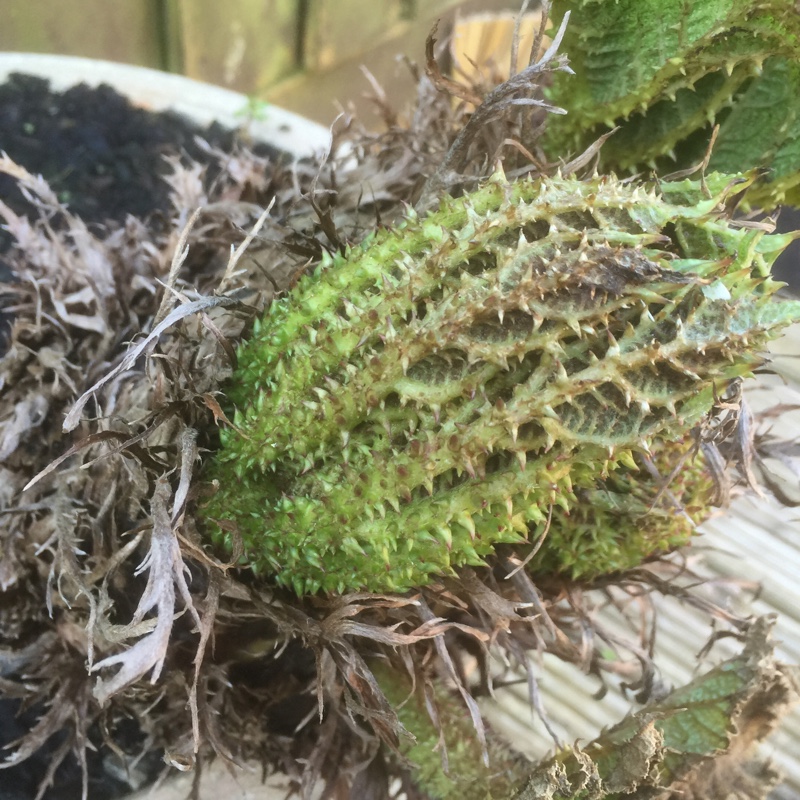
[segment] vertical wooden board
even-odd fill
[[[379,40],[392,37],[393,32],[408,14],[408,5],[401,0],[308,0],[303,49],[303,66],[315,72],[332,68],[346,59],[360,54],[371,48]]]
[[[365,65],[385,91],[392,107],[401,113],[414,96],[416,89],[410,73],[398,56],[405,55],[418,64],[424,64],[425,41],[435,21],[440,20],[438,39],[445,43],[452,29],[457,9],[469,13],[518,9],[521,0],[374,0],[368,9],[362,4],[365,14],[378,12],[373,6],[394,4],[395,9],[400,8],[395,24],[385,29],[361,51],[356,50],[356,43],[364,41],[363,34],[351,32],[350,40],[342,34],[339,40],[338,56],[330,69],[307,70],[306,74],[289,79],[268,91],[265,96],[269,101],[329,126],[339,113],[341,105],[356,111],[361,121],[369,127],[381,127],[383,123],[369,98],[370,86],[361,70],[361,64]],[[308,0],[310,14],[319,14],[319,0]],[[336,5],[330,0],[324,0],[332,10]],[[351,0],[340,0],[343,5]]]
[[[408,30],[409,26],[422,19],[431,18],[459,4],[460,0],[307,0],[306,6],[305,35],[303,46],[303,62],[305,67],[315,72],[331,69],[346,60],[355,58],[371,50],[380,42],[393,40]]]
[[[183,33],[181,29],[181,12],[178,0],[160,0],[162,8],[162,17],[163,31],[162,36],[164,52],[164,70],[184,74]]]
[[[3,0],[0,28],[0,50],[41,52],[98,58],[159,68],[163,64],[160,0],[77,0],[68,3],[49,0]]]
[[[297,69],[298,0],[187,0],[169,0],[167,17],[178,30],[168,33],[168,41],[180,41],[182,72],[190,77],[252,94],[291,74]],[[174,65],[177,60],[173,56],[169,59]]]
[[[498,80],[506,80],[510,73],[510,56],[518,15],[511,11],[501,12],[480,12],[476,14],[457,14],[449,48],[455,78],[469,82],[478,80],[482,76],[490,75]],[[540,25],[541,15],[536,12],[528,12],[519,22],[519,39],[515,72],[519,72],[527,66],[533,41]],[[546,36],[542,46],[549,46],[550,40]]]

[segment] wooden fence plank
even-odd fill
[[[180,57],[170,56],[171,65],[190,77],[253,94],[298,70],[298,0],[182,0],[167,0],[167,17],[173,30],[168,34],[168,39],[180,48]]]
[[[448,9],[460,4],[463,0],[425,0],[418,2],[411,0],[307,0],[307,17],[305,25],[305,40],[303,44],[303,63],[306,68],[316,72],[327,70],[373,49],[380,43],[393,40],[402,35],[415,21],[434,18]]]
[[[364,20],[360,21],[344,9],[352,0],[308,0],[307,37],[305,44],[307,70],[301,75],[282,82],[264,94],[269,101],[326,125],[330,125],[338,113],[338,104],[354,107],[365,125],[381,125],[371,102],[363,96],[371,89],[360,68],[363,63],[381,84],[395,109],[401,111],[414,95],[414,84],[407,69],[397,58],[402,54],[423,65],[425,40],[435,21],[440,20],[438,39],[445,41],[453,27],[456,12],[470,13],[518,9],[521,0],[373,0],[369,3],[358,1]],[[382,31],[366,19],[371,15],[383,20],[385,27]],[[325,52],[318,59],[319,68],[314,68],[314,47],[324,48]],[[327,27],[320,22],[326,15],[331,21]],[[373,38],[364,35],[364,30],[373,31]],[[325,44],[315,45],[315,37],[319,37]],[[333,66],[322,69],[322,65],[331,62]],[[350,20],[350,28],[343,20]]]
[[[0,27],[0,50],[19,52],[26,51],[63,54],[105,59],[160,68],[163,62],[160,0],[83,0],[67,3],[50,0],[4,0],[2,4],[2,23]]]

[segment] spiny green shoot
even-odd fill
[[[760,351],[776,330],[798,317],[798,303],[776,301],[768,267],[789,239],[731,222],[724,201],[747,185],[748,178],[720,175],[650,188],[605,177],[507,181],[499,174],[472,194],[442,200],[439,209],[377,234],[345,255],[326,259],[292,291],[275,302],[240,351],[240,365],[229,386],[236,416],[209,471],[220,489],[204,511],[208,521],[229,520],[241,534],[250,566],[299,592],[400,591],[429,583],[463,565],[480,565],[500,544],[523,545],[554,516],[586,517],[582,504],[609,486],[637,483],[635,455],[683,438],[706,415],[727,383],[761,363]],[[593,575],[617,568],[596,555],[589,565],[547,549],[540,557],[556,571]],[[667,530],[624,558],[634,564],[676,537]],[[612,520],[598,508],[584,523],[601,542]]]

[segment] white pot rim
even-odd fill
[[[243,114],[248,104],[248,97],[240,93],[175,74],[149,68],[90,58],[32,53],[0,53],[0,82],[4,82],[10,74],[16,72],[49,79],[52,90],[62,91],[82,82],[93,87],[106,83],[128,98],[136,106],[154,112],[172,110],[204,127],[215,121],[234,130],[243,124]],[[331,135],[329,130],[314,122],[294,113],[270,104],[265,107],[263,118],[249,121],[246,128],[250,136],[299,158],[327,151],[330,147]]]

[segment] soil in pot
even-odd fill
[[[172,171],[168,159],[189,160],[206,168],[205,180],[211,184],[219,173],[219,158],[210,152],[210,148],[229,154],[237,145],[238,134],[217,124],[202,128],[174,113],[155,114],[133,106],[108,85],[94,89],[81,84],[61,94],[51,91],[47,80],[15,73],[0,89],[0,150],[33,174],[42,175],[68,209],[102,235],[103,228],[122,224],[129,214],[159,227],[165,219],[170,203],[170,186],[163,178]],[[120,797],[155,776],[164,766],[159,756],[138,763],[135,776],[115,765],[115,755],[104,746],[88,754],[89,796],[96,800]],[[36,618],[43,613],[44,597],[38,606],[29,604],[32,618],[19,620],[19,587],[0,587],[0,677],[6,673],[6,657],[38,633]],[[54,754],[62,744],[63,735],[55,735],[37,754],[19,765],[0,772],[0,800],[32,800]],[[16,700],[4,699],[0,701],[0,750],[35,726],[44,709],[22,708]],[[58,769],[52,787],[43,796],[43,800],[69,800],[82,796],[81,768],[71,754]],[[37,205],[23,196],[14,178],[0,173],[0,200],[16,213],[33,221],[41,214]],[[0,283],[13,278],[2,255],[12,243],[9,233],[0,228]],[[260,156],[279,159],[280,153],[267,145],[247,143]],[[137,746],[138,728],[132,721],[129,745]],[[103,738],[99,731],[94,740],[100,742]],[[5,346],[0,338],[0,356]],[[50,223],[59,226],[57,217]]]
[[[14,73],[0,89],[0,149],[34,174],[41,174],[71,212],[86,222],[123,221],[128,214],[144,219],[154,212],[165,210],[169,204],[169,187],[162,177],[169,172],[166,157],[188,157],[209,169],[208,178],[213,181],[217,163],[197,141],[198,136],[212,147],[228,152],[234,147],[238,134],[217,124],[202,128],[174,113],[155,114],[134,106],[110,87],[104,85],[94,89],[82,84],[60,94],[51,91],[47,80]],[[30,205],[22,198],[14,181],[7,176],[0,176],[0,197],[20,214],[30,210]],[[255,144],[252,148],[258,155],[274,157],[279,153],[265,144]]]

